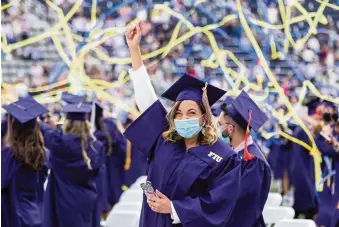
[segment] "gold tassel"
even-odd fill
[[[121,191],[126,191],[130,188],[125,185],[122,185],[121,189],[123,190]]]
[[[132,146],[131,142],[127,140],[126,156],[126,158],[124,168],[125,171],[130,169],[131,163],[131,158]]]
[[[206,111],[206,118],[205,118],[207,122],[206,123],[207,125],[211,125],[210,119],[212,119],[212,113],[209,103],[207,93],[207,89],[208,83],[205,83],[205,87],[201,89],[203,90],[202,100],[203,104]]]

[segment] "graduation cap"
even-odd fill
[[[228,96],[227,96],[224,101],[225,104],[228,105],[232,103],[233,103],[234,99]]]
[[[97,130],[96,126],[97,128],[96,122],[96,118],[102,118],[103,116],[104,109],[100,102],[97,100],[93,100],[91,104],[91,121],[92,129],[91,127],[92,132],[95,132]]]
[[[227,106],[228,115],[241,127],[246,130],[245,136],[245,140],[244,159],[246,161],[252,159],[253,155],[248,152],[247,147],[247,137],[248,139],[250,129],[257,131],[261,128],[268,119],[266,115],[256,104],[249,96],[245,91],[242,91],[240,95],[232,102]]]
[[[84,99],[84,97],[79,95],[75,95],[67,92],[63,92],[61,96],[61,100],[63,101],[67,104],[77,104],[81,103]]]
[[[205,82],[195,78],[185,73],[182,77],[178,80],[168,89],[161,96],[172,101],[178,101],[191,100],[201,104],[203,103],[202,101],[203,89],[205,86]],[[211,106],[219,100],[219,99],[227,92],[223,90],[212,85],[208,84],[207,89],[207,95],[209,103]]]
[[[30,122],[30,121],[35,123],[36,118],[48,112],[48,110],[42,105],[32,98],[33,97],[27,96],[29,97],[19,99],[17,102],[15,102],[3,107],[7,112],[9,114],[14,117],[14,119],[18,121],[19,123],[24,124]]]
[[[214,116],[219,116],[220,114],[223,110],[223,105],[224,105],[228,106],[227,105],[232,103],[234,100],[234,99],[228,96],[229,97],[226,97],[224,101],[219,101],[212,106],[211,109]]]
[[[66,118],[70,120],[78,120],[83,121],[87,120],[87,113],[91,112],[92,108],[93,107],[89,104],[86,104],[81,103],[77,104],[70,104],[66,105],[63,109],[63,112],[66,112],[67,114]]]
[[[218,116],[219,116],[222,111],[221,107],[222,103],[216,103],[215,105],[211,107],[212,112],[213,116],[217,117]]]

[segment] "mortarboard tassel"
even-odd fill
[[[126,158],[124,168],[125,171],[130,169],[131,164],[132,152],[131,154],[132,150],[132,145],[130,141],[128,139],[127,141],[126,156]]]
[[[249,153],[247,145],[248,141],[248,137],[250,132],[250,124],[252,117],[252,110],[249,110],[249,117],[247,126],[245,136],[245,142],[244,155],[244,159],[245,161],[249,161],[249,160],[253,159],[254,156],[250,153]]]

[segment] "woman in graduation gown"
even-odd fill
[[[142,152],[139,151],[136,147],[131,144],[131,142],[127,141],[126,152],[126,160],[124,170],[125,168],[124,177],[124,184],[128,187],[129,187],[141,176],[143,176],[147,175],[148,166],[147,159]],[[131,125],[133,121],[134,120],[129,117],[125,125],[125,128],[127,128]]]
[[[45,178],[40,176],[45,176],[44,168],[47,158],[47,154],[44,147],[44,142],[39,128],[39,124],[36,118],[47,112],[47,109],[30,97],[23,98],[16,102],[4,107],[8,113],[8,124],[4,146],[1,153],[1,208],[1,226],[8,227],[41,227],[43,220],[42,197],[43,199],[43,186]]]
[[[319,204],[319,211],[316,217],[316,221],[317,225],[322,226],[330,226],[331,220],[331,213],[336,204],[333,187],[334,187],[333,183],[334,177],[330,177],[324,182],[324,186],[323,191],[318,194],[320,199]],[[335,160],[339,159],[339,154],[335,151],[334,147],[327,144],[324,138],[319,134],[315,138],[316,144],[323,157],[322,168],[323,177],[326,177],[332,170],[332,165],[334,165]],[[327,166],[327,161],[329,162],[330,166]]]
[[[97,202],[97,193],[96,180],[101,166],[104,149],[101,143],[94,138],[90,131],[90,124],[86,117],[91,110],[91,105],[79,103],[81,104],[69,104],[64,107],[63,112],[67,113],[65,122],[63,126],[63,133],[57,132],[45,124],[42,124],[41,130],[44,136],[46,147],[49,148],[51,155],[51,172],[49,176],[45,199],[45,208],[44,227],[69,227],[73,226],[90,227],[96,226],[95,220],[100,220],[100,218],[93,219],[94,208]]]
[[[220,129],[224,137],[229,137],[234,151],[242,157],[242,165],[241,186],[235,207],[232,212],[231,217],[226,226],[235,227],[235,226],[254,227],[265,227],[262,212],[268,196],[272,176],[270,167],[259,147],[250,136],[249,131],[251,129],[258,131],[267,120],[267,116],[259,108],[244,90],[234,101],[227,102],[223,105],[218,124]]]
[[[304,214],[307,219],[313,219],[314,215],[318,212],[318,202],[315,193],[315,186],[314,165],[313,158],[307,149],[293,142],[292,146],[291,169],[292,174],[291,179],[292,184],[295,188],[294,197],[295,199],[293,207],[296,212],[296,218],[300,214]],[[310,142],[307,135],[299,125],[295,130],[293,137],[294,137],[306,143],[306,144],[310,144]]]
[[[101,210],[105,216],[118,201],[122,193],[122,188],[124,176],[124,167],[125,157],[126,141],[125,137],[120,133],[115,124],[113,119],[104,118],[103,112],[103,108],[100,103],[96,101],[95,104],[95,116],[93,116],[95,128],[94,136],[103,144],[105,150],[104,159],[104,168],[102,168],[100,176],[101,180],[101,200]]]
[[[156,96],[148,75],[141,59],[140,48],[141,31],[138,25],[127,31],[126,36],[131,53],[133,70],[129,70],[133,81],[136,101],[142,114],[124,133],[128,140],[149,158],[150,165],[147,180],[152,183],[156,194],[147,193],[148,199],[144,198],[141,215],[140,226],[147,227],[183,226],[188,227],[208,227],[224,226],[229,218],[234,206],[239,188],[240,171],[239,158],[228,145],[218,138],[217,131],[212,122],[212,115],[209,104],[213,105],[226,92],[210,85],[206,86],[203,82],[188,75],[184,75],[164,93],[163,97],[176,102],[168,114]]]
[[[108,196],[108,200],[111,207],[113,207],[119,200],[122,193],[122,187],[124,183],[124,167],[126,155],[126,151],[127,141],[120,130],[118,128],[116,123],[114,119],[110,118],[104,118],[102,119],[107,131],[112,139],[111,144],[112,148],[111,153],[107,153],[110,155],[106,155],[107,182]]]

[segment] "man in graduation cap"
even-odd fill
[[[147,193],[143,203],[140,220],[140,227],[167,227],[172,226],[195,227],[216,227],[225,226],[235,205],[240,183],[240,166],[241,161],[232,149],[218,137],[217,130],[214,126],[210,106],[224,95],[225,91],[203,82],[189,75],[185,74],[161,96],[176,103],[168,114],[156,96],[145,67],[143,65],[140,50],[141,31],[138,25],[127,31],[126,36],[132,59],[132,68],[130,72],[134,87],[136,102],[142,113],[140,117],[136,119],[124,133],[128,140],[135,146],[147,157],[150,164],[147,179],[155,189],[155,193]],[[149,186],[147,192],[153,192]]]
[[[235,152],[241,156],[244,162],[242,170],[241,185],[236,205],[233,211],[230,219],[226,226],[265,226],[262,214],[263,209],[268,196],[271,180],[271,170],[263,154],[259,148],[255,143],[249,133],[251,129],[258,131],[267,120],[266,116],[244,90],[235,100],[228,98],[222,106],[222,111],[219,118],[218,125],[223,136],[230,138],[230,142]]]

